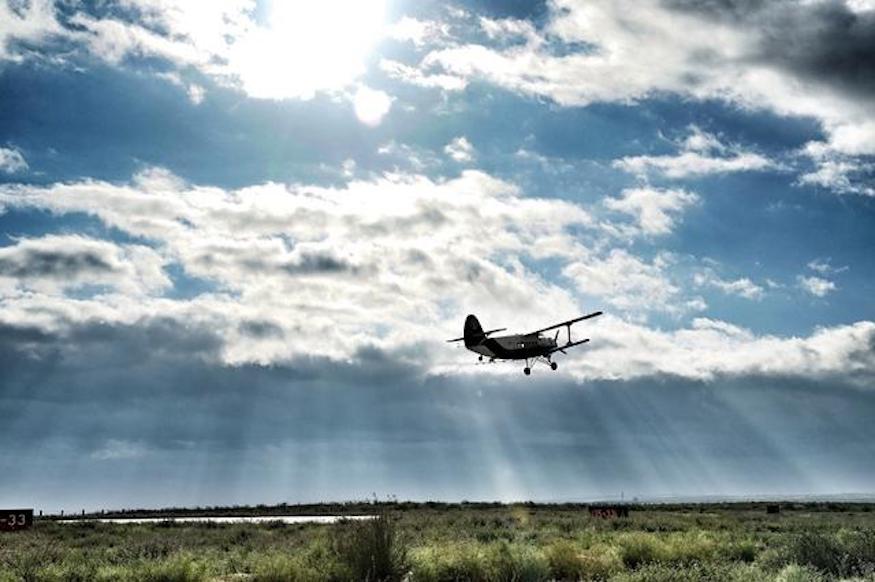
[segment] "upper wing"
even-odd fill
[[[597,311],[580,317],[556,324],[530,333],[532,335],[558,328],[565,326],[569,326],[577,322],[596,317],[604,313],[601,311]]]

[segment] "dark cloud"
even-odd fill
[[[222,341],[213,330],[158,318],[133,325],[80,325],[59,336],[31,328],[0,326],[0,414],[5,420],[0,426],[0,470],[15,477],[4,484],[0,499],[28,490],[32,504],[49,506],[62,500],[88,505],[128,505],[348,498],[376,492],[418,498],[493,498],[510,493],[540,499],[601,497],[623,490],[629,495],[822,491],[819,475],[830,474],[829,488],[850,490],[875,478],[875,463],[859,449],[874,438],[875,393],[853,389],[838,380],[829,384],[792,378],[743,378],[700,382],[659,376],[633,381],[578,383],[538,368],[532,377],[478,375],[427,376],[403,354],[365,347],[346,363],[308,357],[270,366],[221,364]]]
[[[61,250],[45,250],[30,248],[20,248],[16,253],[0,257],[0,276],[20,278],[43,277],[62,279],[80,276],[84,274],[109,273],[116,271],[115,267],[97,252],[84,250],[69,251]]]
[[[282,338],[284,333],[281,327],[269,321],[262,321],[250,320],[240,324],[239,329],[245,335],[260,339],[269,338]]]
[[[353,272],[357,269],[347,261],[336,257],[327,253],[313,253],[307,252],[300,255],[295,261],[284,264],[281,268],[288,273],[294,275],[333,274],[338,273]]]
[[[853,13],[842,1],[814,2],[788,10],[781,10],[780,6],[771,8],[766,14],[767,18],[763,31],[762,51],[765,57],[804,77],[830,84],[835,84],[862,97],[875,98],[875,11]]]
[[[804,3],[788,0],[770,2],[763,0],[665,0],[669,7],[702,15],[708,18],[732,22],[758,33],[760,39],[756,51],[760,60],[776,65],[809,80],[838,87],[859,97],[875,98],[875,11],[853,12],[843,0],[831,0]]]

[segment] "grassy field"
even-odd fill
[[[214,510],[209,514],[378,513],[378,520],[330,525],[232,524],[63,524],[41,519],[31,531],[0,534],[0,581],[124,580],[153,581],[236,580],[269,581],[300,580],[520,581],[553,580],[667,581],[780,581],[875,580],[875,507],[864,505],[784,505],[780,514],[768,515],[763,504],[633,507],[630,517],[610,520],[591,518],[584,506],[558,505],[390,504]]]

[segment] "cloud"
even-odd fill
[[[391,78],[401,80],[410,84],[426,88],[437,88],[447,91],[458,91],[464,89],[469,81],[460,75],[430,73],[391,59],[381,59],[378,67]]]
[[[432,150],[403,143],[398,143],[394,139],[379,146],[377,150],[378,155],[388,158],[394,165],[395,169],[402,168],[411,170],[415,172],[421,172],[438,166],[442,163],[439,158]]]
[[[356,115],[359,120],[366,125],[373,127],[379,125],[388,113],[391,107],[393,99],[386,93],[382,91],[369,88],[365,86],[360,86],[356,92],[353,100],[353,104]]]
[[[88,10],[61,10],[54,2],[41,0],[0,8],[0,59],[20,60],[40,51],[48,55],[58,51],[48,43],[53,37],[63,41],[65,58],[75,52],[85,52],[117,67],[141,58],[161,59],[170,69],[157,74],[168,80],[174,75],[181,79],[194,76],[193,71],[207,76],[220,85],[237,88],[254,98],[271,99],[312,99],[319,91],[343,95],[345,90],[354,85],[365,71],[365,57],[383,35],[384,3],[380,0],[365,0],[351,4],[335,0],[312,5],[273,3],[257,19],[254,0],[224,0],[206,3],[193,3],[182,0],[128,0],[123,11],[101,6]],[[204,88],[198,83],[183,82],[193,104],[201,103]],[[19,48],[22,43],[34,48],[30,51]],[[379,116],[368,114],[369,121]]]
[[[397,77],[424,86],[424,80],[438,76],[454,80],[444,90],[460,90],[473,80],[490,83],[524,95],[547,98],[563,106],[583,106],[597,102],[629,103],[669,93],[696,100],[716,99],[750,109],[766,109],[777,114],[814,118],[820,122],[831,150],[854,156],[875,154],[875,119],[870,106],[873,93],[872,50],[873,11],[856,11],[840,0],[804,3],[787,1],[702,3],[678,1],[557,0],[550,3],[546,22],[528,42],[513,44],[471,42],[431,49],[412,69],[396,66]],[[644,157],[632,163],[631,170],[655,169],[678,176],[768,168],[771,163],[759,154],[740,151],[728,157],[711,157],[689,150],[676,157]]]
[[[124,459],[131,459],[143,457],[148,451],[143,445],[139,443],[116,439],[108,439],[102,446],[91,453],[91,458],[101,461]]]
[[[867,176],[875,170],[875,164],[865,162],[836,150],[832,145],[821,142],[809,142],[803,149],[803,154],[813,161],[816,169],[798,176],[797,184],[819,186],[840,194],[859,194],[869,196],[875,196],[875,189],[871,186]]]
[[[12,174],[29,170],[29,166],[20,151],[16,148],[6,148],[0,147],[0,172],[3,172],[7,174]]]
[[[444,152],[455,161],[461,163],[465,163],[473,161],[475,153],[475,150],[472,144],[463,135],[454,139],[444,147]]]
[[[29,2],[6,2],[0,3],[0,61],[5,60],[20,61],[27,52],[26,45],[32,43],[38,44],[45,42],[52,37],[64,33],[56,18],[54,2],[50,0],[33,0]]]
[[[414,499],[502,498],[509,499],[601,497],[634,484],[639,495],[725,493],[785,489],[788,473],[812,491],[821,486],[846,491],[845,483],[869,483],[873,472],[860,439],[872,435],[872,328],[861,324],[828,329],[806,337],[774,341],[721,321],[700,319],[681,333],[654,332],[606,317],[586,329],[594,339],[584,350],[561,361],[558,373],[538,368],[527,378],[517,368],[500,375],[488,372],[503,366],[460,366],[453,372],[426,374],[405,362],[403,351],[362,350],[350,361],[301,358],[273,365],[226,365],[217,358],[221,331],[189,322],[145,320],[125,325],[90,322],[56,333],[0,324],[0,364],[5,373],[0,408],[16,410],[16,422],[0,423],[0,468],[10,476],[4,483],[11,491],[26,490],[36,507],[101,508],[132,506],[207,505],[361,497],[374,490]],[[38,422],[59,410],[65,411],[63,423]],[[790,445],[814,435],[813,444],[801,450]],[[840,471],[809,465],[814,456]],[[814,398],[823,414],[807,414]],[[814,371],[813,381],[793,374],[794,365],[801,375]],[[160,473],[160,485],[142,475]],[[625,344],[646,349],[622,352]]]
[[[814,259],[805,265],[810,269],[822,275],[835,274],[844,272],[850,269],[848,266],[836,267],[832,266],[831,259],[827,258],[828,259]]]
[[[700,287],[705,286],[716,288],[729,295],[734,295],[751,300],[759,300],[763,298],[765,292],[762,286],[758,285],[746,277],[733,280],[727,280],[720,278],[712,269],[706,269],[704,272],[696,273],[693,280],[695,285]]]
[[[14,245],[0,248],[0,288],[35,289],[45,292],[57,293],[63,290],[85,286],[109,286],[124,292],[136,294],[160,291],[171,284],[163,269],[165,261],[155,250],[139,245],[119,245],[75,235],[50,235],[43,237],[18,240]]]
[[[824,297],[837,289],[835,283],[822,277],[812,276],[803,276],[801,275],[796,279],[800,287],[807,292],[817,297]]]
[[[675,156],[664,155],[660,156],[627,156],[613,162],[613,166],[627,172],[643,176],[649,173],[659,173],[671,178],[680,178],[737,172],[762,170],[776,167],[775,163],[761,155],[725,145],[715,137],[692,125],[690,134],[680,145],[680,153]]]
[[[400,41],[411,41],[416,47],[420,47],[426,44],[433,45],[440,42],[450,34],[446,23],[430,20],[422,20],[408,16],[402,16],[399,20],[390,25],[387,31],[387,37]]]
[[[665,374],[671,376],[709,381],[729,376],[797,377],[815,381],[841,378],[862,389],[868,389],[875,374],[875,323],[866,321],[850,325],[819,329],[806,338],[785,338],[767,335],[759,336],[750,331],[724,322],[701,318],[694,320],[691,327],[672,331],[661,331],[622,321],[609,314],[591,326],[586,332],[599,340],[589,344],[585,354],[575,358],[573,365],[575,373],[585,378],[602,378],[627,379]]]
[[[676,216],[692,205],[697,203],[699,199],[697,195],[681,190],[663,190],[648,188],[623,189],[620,198],[606,198],[603,202],[604,206],[611,210],[628,214],[636,218],[640,229],[645,235],[662,235],[670,233],[673,229],[677,220]]]
[[[853,94],[870,97],[875,96],[875,66],[868,57],[875,53],[875,15],[871,9],[859,10],[849,3],[841,0],[828,0],[820,2],[795,2],[784,0],[773,2],[738,0],[704,3],[681,0],[672,0],[666,4],[689,13],[697,13],[741,26],[752,26],[757,32],[756,54],[759,59],[781,68],[801,79],[836,87]]]
[[[580,204],[523,196],[513,184],[478,171],[465,171],[455,178],[437,181],[415,174],[388,174],[333,187],[269,183],[231,190],[187,184],[164,170],[148,169],[126,185],[89,180],[55,185],[0,185],[0,202],[12,208],[39,208],[58,213],[86,213],[127,234],[149,240],[161,253],[142,246],[144,258],[133,255],[136,246],[58,236],[22,240],[3,251],[4,269],[14,287],[0,287],[0,324],[19,330],[19,345],[39,346],[47,334],[80,344],[84,330],[103,338],[113,329],[137,329],[151,337],[143,346],[162,344],[181,358],[204,358],[223,366],[270,365],[310,371],[309,361],[372,363],[375,352],[418,377],[471,374],[464,351],[448,353],[444,338],[458,336],[459,313],[477,313],[482,322],[524,331],[582,313],[584,301],[609,313],[582,331],[595,339],[585,350],[570,354],[561,369],[573,378],[615,381],[669,375],[700,381],[755,375],[842,379],[857,387],[872,379],[875,324],[868,322],[819,330],[805,338],[761,336],[723,321],[701,319],[669,332],[643,325],[644,314],[684,315],[707,308],[701,297],[690,296],[675,271],[676,257],[663,252],[648,260],[625,249],[586,244],[587,231],[598,237],[599,226]],[[171,261],[189,276],[211,281],[216,290],[183,300],[159,294],[167,283],[161,267]],[[697,282],[754,299],[762,288],[747,279],[724,280],[714,275]],[[120,291],[94,298],[66,292],[81,281],[102,282]],[[537,274],[543,264],[558,265],[577,293]],[[491,374],[519,373],[514,369],[498,367],[476,373]],[[40,259],[50,249],[51,260]]]
[[[78,300],[52,300],[50,309],[77,320],[100,316],[106,320],[128,321],[161,313],[207,323],[225,332],[227,361],[279,362],[302,354],[347,358],[365,345],[395,346],[433,340],[436,328],[455,334],[444,315],[451,305],[499,320],[524,307],[532,323],[560,312],[575,315],[573,296],[523,266],[523,260],[567,259],[581,249],[568,227],[588,228],[593,220],[581,206],[569,202],[522,196],[516,186],[479,171],[466,171],[454,179],[435,181],[418,174],[388,174],[350,182],[339,188],[268,183],[234,190],[189,185],[162,169],[141,171],[128,185],[87,180],[46,186],[7,185],[0,187],[0,202],[10,208],[42,208],[57,213],[86,213],[129,235],[146,239],[188,276],[209,282],[217,290],[187,302],[160,298],[130,303],[123,296],[97,303]],[[34,296],[7,298],[7,308],[20,324],[47,299]],[[241,335],[241,321],[272,321],[284,331],[255,340]]]
[[[495,40],[506,40],[521,39],[530,42],[540,42],[540,38],[534,26],[530,21],[511,18],[497,19],[493,19],[485,17],[479,17],[480,26],[489,38]]]
[[[665,270],[671,258],[664,256],[660,256],[648,263],[633,255],[624,249],[613,249],[603,258],[592,256],[570,264],[563,269],[563,275],[571,279],[582,293],[599,297],[610,305],[623,310],[638,311],[662,311],[675,312],[681,310],[680,288],[672,283]]]

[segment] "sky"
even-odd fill
[[[720,495],[875,494],[875,30],[875,4],[870,0],[562,0],[346,1],[0,0],[0,476],[0,504],[56,510],[272,503],[366,499],[549,501]],[[475,313],[485,327],[525,332],[596,310],[606,314],[573,327],[574,338],[592,340],[525,377],[520,362],[481,365],[457,343],[466,314]]]

